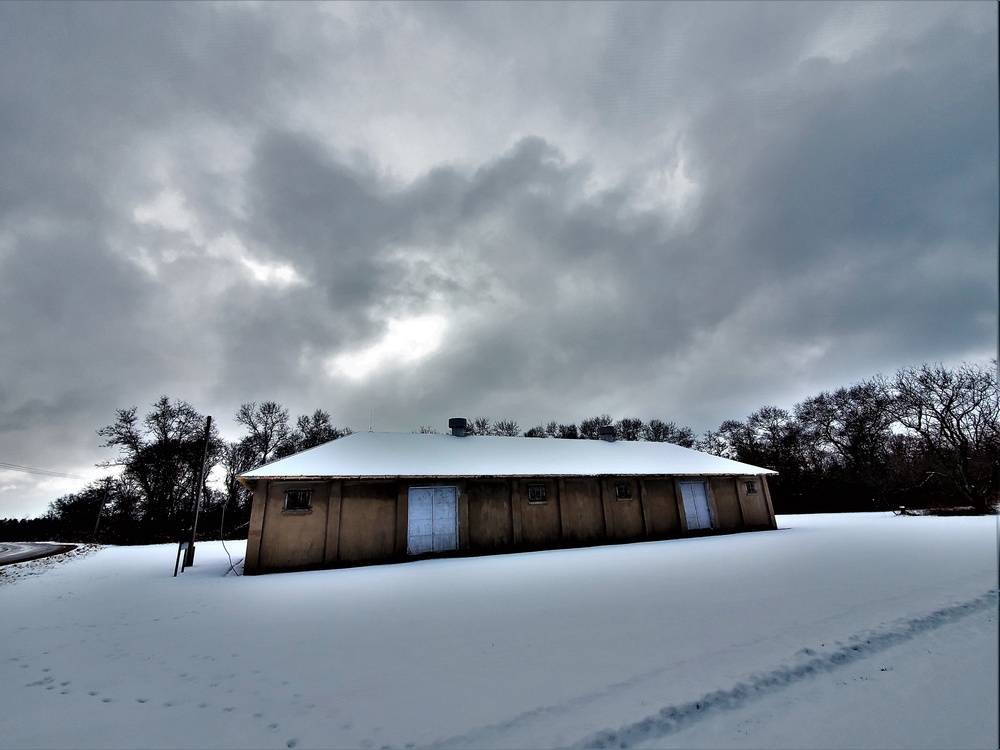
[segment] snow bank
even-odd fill
[[[998,739],[996,518],[851,515],[781,516],[775,532],[254,577],[236,577],[220,544],[198,544],[195,566],[173,579],[176,546],[105,548],[0,587],[0,673],[7,688],[0,712],[0,746],[22,748],[552,747],[557,746],[724,747],[995,747]],[[228,543],[237,562],[244,543]]]

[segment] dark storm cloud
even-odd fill
[[[0,6],[0,175],[0,339],[3,400],[0,404],[0,452],[7,462],[81,472],[95,459],[96,429],[114,418],[114,408],[151,401],[175,379],[187,346],[171,338],[180,326],[161,304],[181,290],[166,290],[124,258],[114,239],[124,227],[126,241],[140,239],[131,227],[131,209],[149,186],[150,164],[142,162],[141,145],[153,132],[168,132],[196,110],[200,117],[246,118],[264,98],[255,72],[271,60],[263,36],[239,14],[228,14],[223,23],[217,11],[183,4],[75,3],[5,3]],[[0,504],[7,507],[18,499],[5,489]]]
[[[993,305],[992,281],[986,280],[996,235],[995,178],[995,119],[988,113],[996,109],[995,71],[986,64],[995,41],[990,34],[963,35],[965,50],[961,54],[954,27],[935,28],[905,50],[905,64],[885,67],[885,48],[875,48],[868,59],[853,60],[839,77],[833,76],[826,62],[803,66],[796,99],[777,111],[774,124],[756,125],[749,102],[727,98],[707,113],[693,140],[711,186],[702,204],[706,213],[739,230],[724,252],[739,280],[769,279],[777,299],[786,301],[780,314],[790,338],[811,333],[839,337],[883,331],[896,356],[917,357],[921,350],[960,351],[989,340],[993,325],[985,314]],[[955,267],[967,270],[963,278],[941,278],[925,266],[944,253]],[[743,142],[732,143],[732,123],[739,125]],[[822,274],[830,272],[834,283],[822,284]],[[809,301],[802,299],[801,289],[810,289]]]
[[[255,348],[266,347],[280,361],[295,362],[294,350],[305,343],[331,352],[375,338],[385,327],[370,318],[371,310],[389,307],[417,315],[439,294],[456,315],[456,322],[435,361],[417,369],[418,379],[447,362],[430,387],[472,403],[482,399],[472,394],[524,388],[524,383],[550,383],[593,366],[596,356],[627,362],[647,358],[651,345],[683,340],[686,320],[662,281],[662,268],[670,253],[661,223],[643,215],[624,222],[601,196],[585,196],[586,166],[567,163],[557,149],[537,138],[527,139],[499,158],[468,174],[443,168],[397,191],[378,184],[372,176],[353,171],[301,135],[271,133],[263,139],[250,172],[253,200],[250,244],[268,246],[274,255],[293,263],[313,287],[268,297],[263,317],[246,308],[246,323],[228,326],[231,345],[250,355]],[[242,370],[259,370],[244,356],[227,358]],[[407,254],[419,253],[421,262],[407,266]],[[400,381],[409,382],[412,376],[400,372]]]
[[[706,3],[314,5],[7,3],[0,6],[0,302],[0,459],[64,471],[107,457],[93,432],[124,406],[146,407],[161,394],[188,399],[227,429],[240,402],[275,398],[301,414],[320,406],[360,430],[374,411],[376,429],[442,428],[449,415],[573,422],[599,411],[676,420],[701,431],[770,402],[787,407],[807,394],[908,364],[984,354],[996,342],[996,7],[983,4]],[[416,357],[392,341],[394,327],[415,317],[441,326],[442,340]],[[350,367],[390,343],[395,348],[356,378]]]

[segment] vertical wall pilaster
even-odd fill
[[[637,479],[639,494],[639,499],[641,507],[643,520],[643,531],[645,536],[649,537],[652,533],[652,524],[646,487],[644,478],[641,477]]]
[[[268,481],[262,479],[256,481],[253,491],[250,523],[248,530],[248,536],[244,567],[244,573],[251,574],[258,572],[261,540],[262,536],[268,490]]]
[[[520,547],[523,537],[522,532],[521,509],[521,482],[517,479],[513,479],[509,485],[510,496],[513,544]]]
[[[339,553],[341,511],[342,499],[342,482],[338,480],[331,481],[326,532],[326,540],[324,556],[324,565],[334,565],[338,559]]]
[[[398,488],[397,498],[395,548],[395,554],[401,557],[405,557],[407,553],[408,537],[408,526],[409,506],[408,502],[410,485],[406,482],[401,482]]]
[[[611,481],[608,477],[603,477],[598,480],[599,491],[604,521],[604,536],[608,539],[613,539],[615,535],[613,510],[609,506],[610,503],[615,501],[614,492],[611,488]]]

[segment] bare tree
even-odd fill
[[[723,421],[719,428],[714,431],[709,430],[696,443],[696,449],[733,460],[749,460],[745,457],[755,448],[755,438],[744,422],[732,419]]]
[[[585,419],[580,423],[579,430],[580,438],[598,440],[600,436],[599,431],[600,427],[609,426],[613,424],[612,418],[606,414]]]
[[[664,422],[658,419],[653,419],[643,426],[641,433],[641,439],[651,442],[667,442],[690,448],[695,446],[695,436],[690,427],[678,427],[674,421]]]
[[[637,418],[622,418],[614,423],[615,435],[616,439],[624,441],[640,441],[644,426],[642,420]]]
[[[337,428],[331,423],[331,415],[323,409],[316,409],[312,415],[302,415],[298,417],[295,429],[292,436],[292,442],[295,453],[354,433],[349,427]]]
[[[231,511],[241,518],[250,510],[251,494],[236,478],[242,474],[257,467],[258,454],[250,438],[246,437],[240,440],[227,443],[222,456],[222,464],[225,470],[224,483],[226,496],[225,501]]]
[[[508,420],[498,420],[493,423],[490,434],[498,436],[502,436],[515,437],[520,436],[520,427],[516,421]]]
[[[471,436],[483,436],[492,434],[491,420],[487,417],[479,416],[471,420],[467,421],[466,435]]]
[[[579,431],[575,423],[571,423],[569,424],[559,424],[554,435],[556,437],[562,439],[579,439],[580,437]]]
[[[234,420],[248,429],[249,446],[255,451],[258,465],[266,463],[272,459],[293,452],[294,444],[292,432],[289,422],[289,411],[274,401],[265,401],[259,405],[254,402],[245,403],[241,405]]]
[[[949,482],[965,501],[982,513],[987,513],[997,500],[997,493],[1000,488],[1000,400],[995,363],[992,369],[966,364],[951,370],[939,364],[899,370],[892,380],[879,379],[884,395],[891,398],[891,412],[900,425],[919,439],[927,453],[933,456],[937,469]]]
[[[716,431],[708,430],[699,438],[695,442],[693,447],[697,450],[717,456],[725,458],[734,458],[735,451],[727,437],[721,429]]]
[[[162,396],[153,406],[153,410],[139,421],[136,407],[118,410],[116,422],[100,429],[96,433],[106,439],[102,446],[118,449],[118,458],[102,462],[101,466],[121,466],[123,481],[134,483],[142,499],[134,504],[141,509],[141,520],[153,535],[174,535],[178,533],[191,507],[200,472],[204,443],[205,418],[186,402]],[[223,447],[213,424],[209,442],[208,458],[209,468],[218,461]]]
[[[795,406],[795,414],[811,447],[828,455],[831,461],[841,465],[845,480],[856,487],[856,491],[878,498],[884,505],[888,484],[889,451],[892,438],[891,427],[894,420],[891,409],[892,396],[875,381],[868,381],[831,392],[823,392]]]

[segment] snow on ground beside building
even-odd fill
[[[495,747],[996,747],[998,743],[997,518],[848,514],[778,517],[778,531],[580,549],[237,578],[220,543],[199,543],[194,567],[172,578],[176,546],[107,547],[42,565],[26,563],[0,569],[0,680],[0,748],[326,748]],[[227,543],[235,561],[242,559],[244,542]]]

